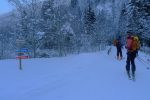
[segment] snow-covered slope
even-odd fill
[[[40,59],[31,59],[23,61],[23,69],[21,72],[18,68],[18,60],[4,60],[0,61],[0,100],[149,100],[150,98],[150,94],[149,96],[150,91],[149,87],[150,81],[150,71],[146,69],[144,65],[136,60],[137,65],[136,80],[135,82],[128,80],[125,69],[125,63],[126,63],[125,59],[121,61],[117,61],[115,58],[115,50],[114,47],[109,57],[106,53],[106,51],[94,53],[75,55],[70,56],[62,58]],[[124,53],[125,56],[125,50]]]

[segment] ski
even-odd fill
[[[128,75],[128,79],[131,80],[131,76]]]
[[[139,57],[137,57],[138,60],[145,65],[147,70],[149,70],[149,66],[150,62],[146,62],[146,61]]]
[[[136,81],[135,77],[131,79],[133,80],[131,81],[135,82]]]
[[[131,80],[132,80],[130,73],[127,72],[128,79]]]
[[[128,79],[133,81],[134,83],[136,80],[135,75],[129,75],[131,74],[127,72]]]
[[[115,56],[114,58],[118,60],[119,61],[125,60],[125,57],[119,58],[119,59]]]
[[[136,80],[135,76],[133,77],[134,76],[130,77],[132,76],[128,76],[128,79],[133,81],[134,83]]]
[[[147,59],[148,62],[150,62],[150,59]]]
[[[136,82],[134,81],[136,81],[135,75],[132,75],[132,81]]]

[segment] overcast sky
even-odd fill
[[[8,12],[12,10],[12,6],[8,3],[8,0],[0,0],[0,15]]]

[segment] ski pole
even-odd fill
[[[141,60],[149,65],[150,65],[150,62],[148,62],[144,60],[140,57],[138,58],[141,59]]]
[[[137,58],[139,61],[140,62],[146,66],[147,70],[149,70],[149,66],[147,64],[144,60],[139,58],[138,56]]]
[[[111,47],[110,47],[107,52],[108,56],[111,52]]]
[[[138,60],[142,63],[147,66],[147,69],[149,69],[149,64],[141,58],[139,57],[138,56]]]

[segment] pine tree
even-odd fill
[[[95,26],[96,17],[94,11],[92,9],[90,4],[89,3],[87,10],[86,8],[84,15],[85,13],[84,17],[85,21],[85,30],[86,32],[85,33],[89,35],[94,34],[95,27],[94,24]]]
[[[139,10],[138,8],[138,10],[141,14],[140,20],[142,28],[141,31],[142,29],[142,38],[150,48],[150,33],[149,35],[150,31],[150,26],[149,28],[150,22],[150,1],[148,0],[143,0],[142,3],[141,7],[142,6]]]
[[[71,0],[71,4],[70,4],[72,8],[75,8],[78,4],[78,0]]]
[[[142,40],[143,41],[149,41],[150,35],[148,34],[150,31],[149,27],[148,26],[150,23],[150,9],[149,11],[150,5],[149,7],[150,1],[144,0],[131,0],[128,5],[129,6],[128,13],[128,30],[132,31],[133,33],[138,35]]]
[[[127,27],[126,29],[127,25],[127,15],[126,4],[124,3],[122,4],[121,13],[120,11],[121,15],[120,13],[119,24],[118,31],[119,35],[125,35],[126,31],[127,33]]]
[[[41,8],[42,12],[42,17],[44,20],[43,25],[44,23],[43,28],[43,32],[45,32],[45,35],[43,37],[43,44],[42,48],[45,49],[53,49],[55,45],[55,41],[53,41],[55,36],[56,30],[57,30],[54,24],[55,22],[55,18],[54,20],[55,16],[54,5],[54,0],[45,0],[44,2],[43,0],[42,10]]]
[[[94,46],[93,44],[94,44],[96,38],[95,27],[96,18],[95,13],[91,6],[90,1],[89,4],[87,8],[85,9],[84,16],[84,23],[85,33],[82,37],[82,38],[85,43],[83,44],[87,47],[85,47],[88,51],[89,47]]]

